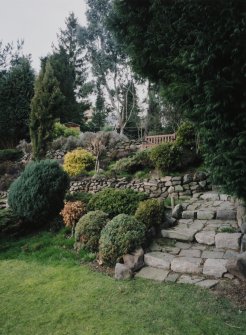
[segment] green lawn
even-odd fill
[[[66,335],[89,335],[93,334],[98,335],[145,335],[149,334],[170,335],[228,335],[245,334],[246,324],[246,313],[232,307],[229,302],[223,299],[217,299],[207,290],[188,285],[166,284],[161,284],[139,279],[125,282],[118,282],[103,274],[91,271],[86,264],[80,265],[78,261],[90,259],[94,256],[83,253],[76,255],[72,250],[72,241],[64,238],[64,234],[41,233],[37,236],[25,238],[18,241],[1,241],[0,266],[0,335]]]

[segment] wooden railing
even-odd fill
[[[142,148],[147,148],[155,146],[161,144],[161,143],[174,142],[176,138],[176,134],[175,133],[173,134],[158,135],[150,136],[146,136],[145,139],[145,143],[142,144]]]

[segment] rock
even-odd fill
[[[198,258],[181,257],[177,257],[173,259],[171,263],[171,267],[172,271],[180,273],[201,273],[202,269],[201,268],[202,259]]]
[[[215,216],[215,212],[213,211],[200,210],[198,211],[197,212],[197,219],[204,220],[210,220],[214,218]]]
[[[157,281],[163,282],[167,276],[169,272],[170,271],[158,268],[148,267],[144,267],[137,273],[135,277],[137,277],[154,280]]]
[[[216,259],[222,259],[224,255],[224,252],[220,251],[206,251],[208,250],[204,251],[203,252],[201,257],[203,258]]]
[[[181,204],[177,204],[174,208],[172,212],[172,217],[174,217],[176,219],[180,219],[182,215],[183,208]]]
[[[245,252],[246,250],[246,234],[244,234],[241,240],[241,252]]]
[[[199,183],[199,187],[200,186],[203,188],[205,188],[207,183],[206,181],[200,181]]]
[[[201,251],[196,249],[197,250],[191,249],[185,249],[181,250],[181,251],[179,255],[182,256],[187,257],[191,257],[200,258],[201,256]]]
[[[194,235],[203,228],[204,224],[198,221],[193,222],[195,223],[180,224],[172,229],[162,230],[161,229],[161,233],[163,237],[167,237],[173,239],[175,239],[183,241],[193,241],[194,239]]]
[[[182,192],[183,191],[183,187],[180,185],[176,185],[175,187],[174,185],[175,192]]]
[[[245,222],[241,224],[240,229],[243,234],[246,234],[246,222]]]
[[[176,282],[180,275],[177,273],[171,273],[171,271],[165,279],[165,282]]]
[[[200,231],[202,232],[198,232],[195,236],[196,241],[199,243],[209,245],[214,245],[215,241],[215,232],[213,231]]]
[[[220,200],[224,201],[228,201],[229,196],[225,194],[221,194],[219,195],[220,199]]]
[[[182,218],[185,219],[194,219],[195,217],[195,212],[193,211],[183,211],[182,214]]]
[[[131,254],[127,254],[123,256],[124,263],[127,267],[133,271],[136,271],[141,269],[144,265],[144,252],[142,248],[140,248],[136,250]]]
[[[244,281],[246,280],[246,252],[243,252],[245,253],[239,255],[238,257],[234,258],[229,259],[226,264],[226,269],[227,267],[228,272],[235,276]],[[241,258],[240,260],[239,256],[241,256]],[[244,255],[242,256],[240,255]]]
[[[218,193],[209,192],[202,194],[200,197],[201,199],[206,200],[215,200],[213,201],[217,200],[220,200],[219,195]]]
[[[168,188],[168,193],[171,194],[169,193],[174,193],[175,190],[173,186],[171,186]]]
[[[178,241],[175,245],[175,247],[182,249],[189,249],[191,246],[189,243],[179,242]]]
[[[233,249],[238,250],[239,246],[239,242],[241,237],[241,234],[239,233],[217,233],[215,237],[215,242],[216,248],[218,248]]]
[[[193,180],[196,181],[201,181],[206,179],[207,177],[206,173],[202,172],[196,172],[193,177]]]
[[[181,275],[178,281],[178,283],[189,284],[194,284],[199,282],[203,280],[205,278],[201,277],[192,277],[188,275]]]
[[[184,174],[183,180],[183,184],[185,184],[189,183],[193,181],[193,176],[190,174],[186,174],[185,176]]]
[[[195,284],[195,285],[205,288],[211,288],[218,284],[219,281],[217,280],[205,279],[207,280],[200,281],[196,283]]]
[[[153,252],[149,253],[146,253],[144,256],[144,260],[145,264],[151,267],[159,268],[167,270],[171,267],[170,266],[171,261],[175,256],[167,253],[157,252]]]
[[[217,219],[226,220],[235,220],[236,218],[236,211],[227,209],[229,210],[221,209],[223,210],[217,210],[216,217]]]
[[[238,252],[231,250],[226,250],[225,254],[224,254],[223,258],[226,259],[234,258],[238,256]]]
[[[119,280],[123,280],[130,279],[132,276],[132,272],[125,264],[117,263],[115,267],[115,279]]]
[[[212,276],[217,278],[221,278],[223,275],[223,274],[227,272],[226,266],[227,260],[223,259],[207,259],[204,264],[203,270],[203,274],[210,276]]]

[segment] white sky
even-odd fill
[[[85,16],[86,6],[86,0],[0,0],[0,39],[6,44],[13,41],[15,43],[19,39],[24,39],[24,54],[32,54],[33,66],[38,72],[40,65],[39,57],[46,56],[51,50],[52,43],[57,41],[56,35],[59,31],[59,28],[65,28],[65,19],[69,14],[70,12],[74,12],[80,24],[85,26],[86,20]]]

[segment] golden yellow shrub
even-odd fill
[[[67,153],[64,158],[64,164],[63,166],[65,171],[71,176],[75,176],[84,173],[94,168],[95,158],[91,153],[84,149],[80,148],[79,148]]]

